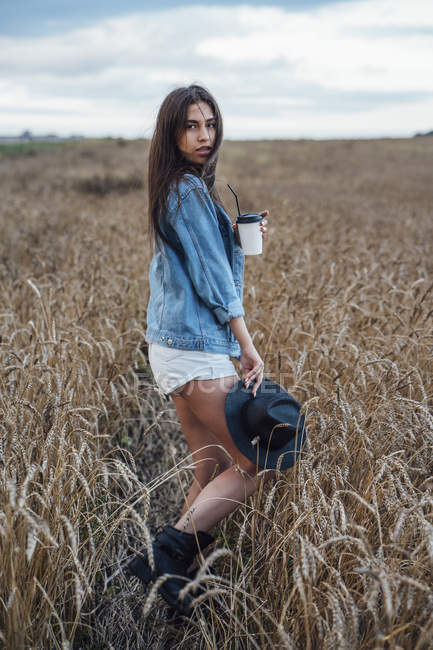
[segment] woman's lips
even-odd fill
[[[202,147],[200,148],[199,148],[195,151],[200,155],[206,155],[210,154],[211,150],[211,147]]]

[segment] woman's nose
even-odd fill
[[[207,126],[201,126],[199,132],[199,139],[204,141],[209,139],[210,138],[209,134],[209,130]]]

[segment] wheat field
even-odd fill
[[[123,573],[124,561],[163,523],[175,521],[192,476],[192,464],[171,401],[155,391],[147,361],[144,337],[150,253],[145,225],[145,171],[148,142],[118,140],[86,141],[10,157],[0,153],[0,471],[0,644],[6,648],[299,649],[369,648],[433,648],[433,388],[433,182],[433,137],[406,140],[225,142],[220,161],[218,186],[227,210],[236,214],[227,181],[238,190],[242,211],[270,209],[269,232],[263,256],[246,258],[245,295],[247,323],[265,363],[265,372],[303,402],[308,424],[308,441],[297,467],[281,474],[214,530],[217,542],[200,571],[208,593],[191,621],[173,617],[154,590],[147,591]]]

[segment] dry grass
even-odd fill
[[[233,204],[224,180],[238,188],[243,210],[271,208],[270,233],[264,257],[247,259],[245,301],[249,327],[265,359],[267,372],[304,402],[308,418],[308,444],[296,469],[283,474],[219,527],[217,547],[202,570],[213,597],[203,604],[200,616],[189,623],[170,620],[160,599],[124,577],[120,564],[158,524],[175,518],[190,477],[184,443],[171,403],[156,392],[142,350],[149,254],[143,223],[144,199],[141,185],[147,147],[145,142],[85,142],[24,158],[1,159],[0,293],[0,554],[0,642],[8,648],[376,648],[429,648],[433,631],[432,371],[433,367],[432,138],[393,141],[225,143],[219,178],[227,207]]]

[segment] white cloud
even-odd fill
[[[56,131],[60,134],[79,132],[91,135],[122,134],[131,137],[150,134],[158,104],[172,87],[197,81],[209,86],[220,102],[226,119],[226,134],[231,137],[320,137],[370,135],[402,135],[433,127],[432,101],[433,97],[433,5],[430,0],[359,0],[358,2],[330,4],[318,9],[294,12],[274,7],[187,7],[170,10],[142,13],[106,20],[90,28],[75,30],[60,36],[32,38],[0,38],[1,51],[7,53],[0,61],[0,131],[16,133],[27,127],[39,132]]]
[[[238,17],[240,25],[250,27],[245,35],[220,35],[201,40],[197,46],[197,54],[207,56],[233,65],[253,62],[259,65],[284,60],[297,81],[314,83],[338,89],[365,91],[381,90],[410,92],[423,90],[428,82],[432,92],[433,35],[424,32],[405,35],[400,28],[433,26],[433,6],[430,0],[418,0],[418,4],[391,0],[371,0],[367,2],[329,5],[313,12],[290,13],[281,9],[266,9],[255,14],[241,10]],[[420,10],[414,11],[414,5]]]

